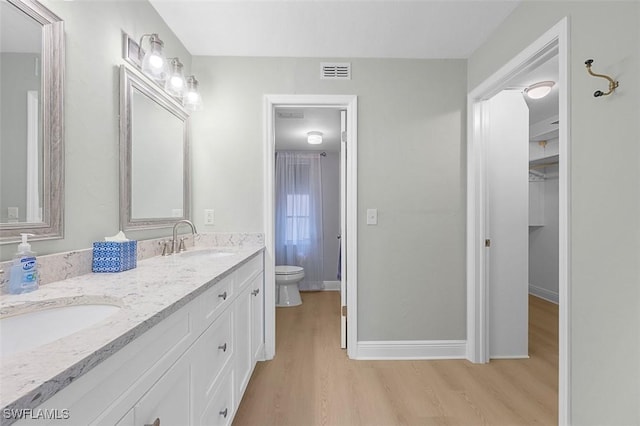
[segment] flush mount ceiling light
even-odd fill
[[[527,88],[525,88],[524,93],[531,99],[539,99],[547,96],[550,92],[555,83],[556,82],[550,81],[542,81],[544,82],[539,82],[532,85]]]
[[[322,142],[323,133],[318,131],[311,131],[307,133],[307,142],[314,145],[321,144]]]

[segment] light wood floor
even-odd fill
[[[484,365],[476,365],[463,360],[441,361],[354,361],[348,359],[344,350],[339,349],[339,294],[335,292],[303,293],[303,305],[292,308],[277,308],[277,331],[276,358],[271,361],[258,363],[234,421],[234,425],[290,425],[294,426],[337,425],[552,425],[557,423],[558,331],[558,306],[530,296],[530,360],[494,360]]]

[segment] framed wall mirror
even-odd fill
[[[33,0],[0,0],[0,218],[0,243],[10,243],[20,241],[20,233],[28,232],[35,235],[32,240],[63,238],[64,138],[63,113],[64,47],[64,34],[63,21],[40,3]]]
[[[121,83],[120,110],[120,221],[121,229],[126,230],[159,228],[172,226],[177,220],[190,219],[189,116],[183,106],[140,72],[127,65],[120,65]]]

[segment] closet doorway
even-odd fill
[[[329,215],[335,214],[339,217],[327,217],[329,221],[338,221],[337,232],[326,232],[315,228],[312,232],[321,232],[324,240],[323,248],[316,248],[317,256],[326,257],[321,264],[308,263],[310,270],[301,286],[302,290],[340,290],[341,336],[340,346],[346,348],[348,357],[355,357],[357,322],[356,312],[357,264],[349,259],[357,259],[357,188],[356,184],[357,132],[357,97],[334,95],[266,95],[264,108],[265,126],[265,168],[264,212],[265,222],[265,353],[267,360],[275,357],[275,323],[276,301],[275,266],[282,263],[283,259],[297,259],[296,253],[284,255],[282,249],[276,250],[277,245],[282,246],[284,223],[301,225],[307,218],[296,219],[300,214],[291,212],[296,218],[290,219],[277,204],[283,204],[283,195],[278,193],[278,180],[284,181],[281,173],[276,177],[276,155],[280,152],[279,167],[286,161],[294,161],[288,170],[302,169],[303,174],[315,168],[332,174],[321,179],[330,185],[333,178],[339,180],[339,190],[336,199],[329,202],[335,206],[335,210],[328,205]],[[308,132],[322,132],[327,143],[310,147],[307,141]],[[333,127],[320,129],[324,125],[318,120],[324,116],[333,116]],[[301,231],[307,232],[304,225],[296,230],[289,229],[290,238],[298,238]],[[303,211],[307,208],[301,197],[293,194],[289,198],[298,196]],[[295,121],[304,121],[306,127],[295,126]],[[290,132],[300,133],[295,137],[283,137]],[[304,167],[295,167],[296,163],[306,163]],[[322,208],[315,216],[322,215]],[[307,118],[317,118],[305,121],[305,113]]]
[[[485,363],[494,357],[495,332],[503,334],[510,346],[498,349],[507,357],[527,356],[526,340],[521,332],[525,330],[526,318],[518,317],[516,328],[506,322],[513,310],[510,298],[495,300],[496,273],[503,275],[497,278],[507,285],[513,276],[517,281],[517,303],[521,303],[528,293],[528,274],[522,272],[528,270],[528,200],[522,200],[522,192],[518,192],[518,219],[500,223],[499,217],[505,217],[504,202],[512,190],[508,168],[517,173],[518,186],[527,194],[528,136],[528,114],[526,118],[527,126],[523,134],[521,127],[514,131],[518,136],[516,155],[518,167],[512,168],[510,163],[499,161],[499,156],[494,156],[491,147],[494,137],[512,124],[507,110],[517,103],[523,117],[521,94],[513,93],[518,78],[522,78],[554,57],[558,58],[558,139],[558,240],[559,362],[558,392],[559,404],[559,424],[570,424],[569,388],[570,352],[569,293],[570,275],[570,249],[569,245],[570,219],[569,145],[570,135],[568,100],[568,23],[566,17],[544,34],[472,91],[468,94],[468,113],[469,135],[467,163],[468,167],[467,278],[468,320],[467,333],[467,358],[474,363]],[[513,251],[505,250],[495,233],[513,237],[510,233],[501,228],[504,223],[518,229],[518,261],[512,260]],[[502,207],[495,203],[495,193],[504,190],[498,196],[502,202]],[[503,310],[500,319],[496,317],[496,307]],[[500,105],[495,109],[492,104],[495,98]],[[499,324],[495,330],[496,319]]]

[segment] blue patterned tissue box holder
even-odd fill
[[[137,241],[128,241],[124,242],[93,242],[93,259],[92,268],[93,272],[119,272],[135,268],[137,265]]]

